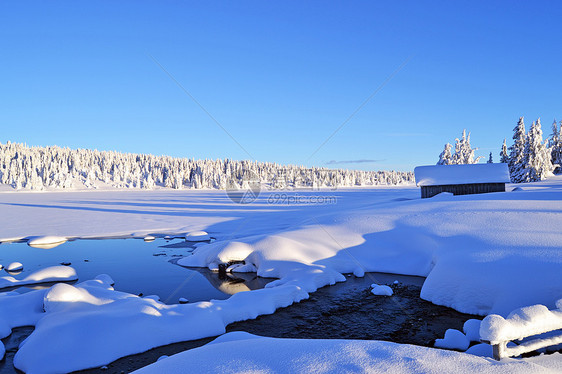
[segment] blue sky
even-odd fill
[[[504,136],[509,139],[519,116],[525,116],[527,125],[540,116],[547,136],[554,117],[562,120],[562,4],[556,1],[333,1],[238,1],[212,2],[146,1],[60,1],[56,2],[4,1],[0,5],[0,141],[25,142],[30,145],[52,145],[200,158],[256,159],[260,161],[346,168],[412,170],[415,165],[435,163],[444,144],[460,136],[464,127],[472,133],[472,143],[486,159],[491,150],[496,161]],[[154,61],[152,56],[205,108],[236,141],[232,140]],[[391,74],[408,61],[333,137],[323,144]]]

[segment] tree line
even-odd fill
[[[237,161],[228,159],[202,160],[145,154],[137,154],[81,149],[72,149],[55,146],[41,147],[30,147],[24,144],[7,142],[7,144],[0,143],[0,183],[19,189],[41,190],[46,188],[59,189],[110,187],[117,188],[129,188],[152,189],[158,187],[177,189],[229,189],[244,188],[248,183],[257,181],[267,188],[327,188],[362,186],[409,184],[414,182],[413,172],[385,171],[368,171],[318,168],[243,160]]]

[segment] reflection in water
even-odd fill
[[[258,277],[255,273],[227,273],[219,276],[219,272],[212,272],[207,269],[201,268],[191,268],[202,274],[207,279],[209,283],[222,292],[231,295],[240,292],[264,288],[266,284],[274,280],[275,279]]]

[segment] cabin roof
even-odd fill
[[[441,165],[419,166],[414,169],[416,184],[418,186],[455,185],[462,184],[485,183],[509,183],[510,179],[509,170],[507,164],[502,163],[484,164]]]

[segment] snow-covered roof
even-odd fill
[[[506,183],[510,182],[509,170],[506,163],[487,163],[485,164],[440,165],[419,166],[414,169],[416,184],[418,186],[452,185],[459,184],[486,183]]]

